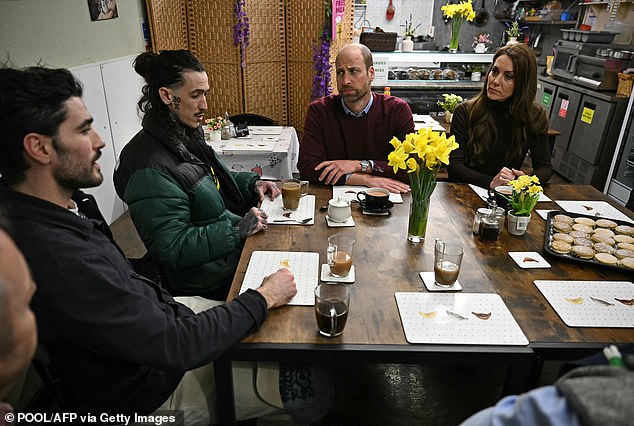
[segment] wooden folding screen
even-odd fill
[[[275,0],[246,0],[246,11],[250,21],[250,44],[246,51],[246,67],[240,67],[240,51],[233,43],[234,8],[235,0],[146,0],[154,51],[166,49],[190,49],[201,61],[208,71],[210,81],[209,110],[211,114],[222,113],[226,110],[232,115],[247,112],[268,116],[281,124],[293,126],[301,133],[307,108],[310,101],[313,74],[312,47],[318,40],[318,36],[324,22],[325,12],[323,1]],[[343,23],[343,32],[331,48],[331,63],[341,45],[351,40],[353,23],[353,0],[346,0],[346,13]]]

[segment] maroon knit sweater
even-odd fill
[[[339,95],[333,95],[321,98],[311,103],[307,113],[302,141],[301,141],[297,166],[302,178],[317,183],[321,172],[313,170],[320,162],[328,160],[374,160],[373,175],[397,179],[409,184],[407,174],[401,170],[395,175],[392,167],[387,167],[387,156],[394,149],[389,142],[394,135],[402,141],[407,133],[414,132],[414,124],[411,111],[408,104],[400,98],[373,93],[374,99],[371,107],[367,114],[361,117],[349,116],[344,112]],[[336,184],[341,185],[346,182],[343,176]]]

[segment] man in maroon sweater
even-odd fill
[[[303,178],[328,185],[364,185],[370,187],[381,187],[397,193],[409,191],[408,178],[402,169],[395,175],[392,168],[387,166],[387,156],[394,149],[388,142],[395,136],[403,141],[405,135],[414,131],[414,124],[411,111],[407,103],[401,99],[371,92],[371,84],[374,78],[374,71],[371,52],[366,46],[359,44],[348,44],[339,51],[335,62],[339,95],[327,96],[316,100],[310,104],[307,114],[299,153],[298,168]]]

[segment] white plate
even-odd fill
[[[321,281],[326,282],[355,283],[355,268],[352,264],[349,274],[345,277],[335,277],[330,274],[330,267],[326,264],[321,264],[321,273],[320,277]]]
[[[509,256],[515,261],[520,268],[528,269],[535,268],[550,268],[551,266],[539,253],[535,252],[508,252]]]
[[[330,219],[328,215],[326,215],[325,218],[328,226],[331,227],[354,227],[355,223],[351,215],[346,221],[342,222],[335,222],[331,220]]]
[[[419,275],[423,281],[428,291],[433,292],[452,292],[461,291],[462,287],[458,280],[451,286],[444,287],[440,286],[435,283],[435,272],[420,272]]]

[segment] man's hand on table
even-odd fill
[[[268,309],[276,308],[285,305],[294,297],[297,292],[296,285],[293,274],[287,269],[283,268],[264,278],[262,285],[256,290],[265,298]]]
[[[273,200],[280,195],[281,191],[275,183],[268,181],[258,180],[255,184],[256,191],[258,191],[259,195],[259,201],[263,201],[265,194],[268,194],[271,200]]]
[[[265,211],[256,207],[252,207],[238,223],[237,225],[240,238],[245,238],[267,228],[268,222],[267,220],[268,216]]]
[[[316,171],[322,170],[319,181],[326,185],[334,185],[343,175],[360,172],[361,168],[359,160],[331,160],[322,162],[315,167]]]
[[[348,185],[361,185],[369,187],[374,187],[383,188],[393,193],[405,193],[410,192],[410,187],[406,184],[394,179],[371,175],[358,173],[353,173],[348,179],[346,183]]]

